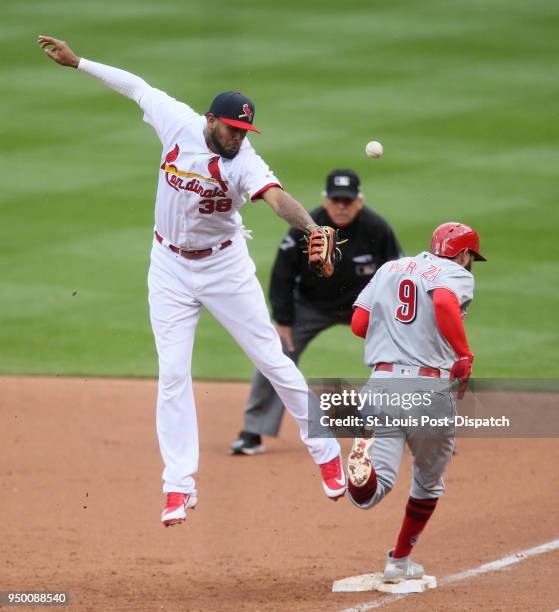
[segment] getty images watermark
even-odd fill
[[[431,392],[396,392],[390,393],[370,390],[362,391],[344,389],[340,392],[324,392],[319,395],[320,409],[325,412],[320,417],[320,425],[328,428],[335,427],[446,427],[511,427],[510,419],[503,415],[499,417],[472,417],[458,414],[441,416],[438,411],[432,415],[430,408],[434,406],[436,399]],[[342,417],[331,416],[332,407],[351,407],[356,410],[358,414],[349,414]],[[365,407],[374,407],[374,414],[364,414]],[[396,407],[402,410],[397,417],[391,410]],[[408,414],[415,409],[422,409],[420,414]]]
[[[365,437],[372,434],[388,436],[412,435],[430,437],[559,437],[559,381],[472,380],[462,399],[457,399],[457,386],[446,379],[410,378],[372,378],[368,380],[318,379],[310,380],[309,409],[309,436],[314,437]]]

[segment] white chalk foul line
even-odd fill
[[[484,564],[476,568],[471,569],[443,578],[439,583],[439,587],[457,582],[486,573],[495,572],[534,556],[546,553],[554,550],[559,549],[559,538],[535,547],[514,553],[510,555],[489,563]],[[363,612],[384,606],[408,596],[410,594],[401,594],[382,597],[371,602],[366,602],[350,608],[346,608],[343,612]]]

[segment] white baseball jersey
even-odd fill
[[[354,305],[370,311],[370,319],[365,342],[365,362],[369,366],[382,362],[431,367],[449,370],[456,359],[455,352],[440,332],[436,324],[431,291],[437,288],[447,288],[456,295],[464,317],[473,298],[474,280],[473,275],[463,267],[450,259],[438,257],[427,252],[423,252],[414,257],[406,257],[384,264],[357,298]]]
[[[309,391],[304,378],[292,360],[284,354],[278,334],[271,322],[266,302],[244,239],[240,238],[241,219],[238,210],[243,204],[245,193],[255,200],[268,186],[280,184],[245,138],[238,154],[233,160],[222,158],[207,147],[203,133],[207,118],[149,85],[140,77],[116,68],[81,59],[77,68],[95,77],[112,89],[132,99],[143,109],[145,121],[154,127],[163,145],[155,213],[157,231],[168,242],[186,249],[204,249],[233,238],[230,248],[216,249],[210,256],[197,259],[183,258],[158,240],[153,240],[148,278],[150,317],[159,359],[159,378],[157,408],[157,431],[164,468],[164,493],[181,492],[196,496],[195,475],[198,469],[199,441],[191,368],[194,337],[201,309],[206,308],[234,338],[255,365],[270,381],[286,407],[298,424],[302,439],[316,464],[327,463],[340,454],[340,446],[334,438],[311,438],[308,433]]]
[[[185,249],[202,249],[216,245],[233,237],[241,229],[242,221],[238,210],[245,203],[247,194],[253,201],[270,186],[281,186],[279,181],[245,138],[237,156],[232,160],[223,158],[208,148],[203,133],[206,123],[206,117],[198,114],[189,106],[172,98],[162,91],[148,85],[143,79],[124,71],[81,58],[79,69],[95,76],[110,87],[135,100],[144,112],[144,121],[153,126],[163,146],[163,154],[160,166],[155,211],[155,226],[160,235],[170,243]]]

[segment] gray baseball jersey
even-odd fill
[[[359,295],[354,304],[371,312],[365,343],[365,362],[370,367],[379,362],[397,363],[407,365],[423,366],[449,370],[456,359],[455,353],[436,325],[431,291],[437,288],[447,288],[456,295],[464,317],[473,297],[474,279],[471,273],[452,260],[435,256],[426,251],[414,257],[406,257],[385,263]]]

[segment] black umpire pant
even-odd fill
[[[251,388],[245,409],[243,430],[251,433],[276,437],[280,428],[285,407],[266,377],[256,370],[253,376]],[[293,351],[288,351],[284,344],[284,353],[288,356],[297,364],[301,355],[307,346],[319,333],[336,324],[349,324],[348,316],[340,313],[328,313],[317,309],[308,302],[299,298],[294,301],[294,320],[292,326]]]

